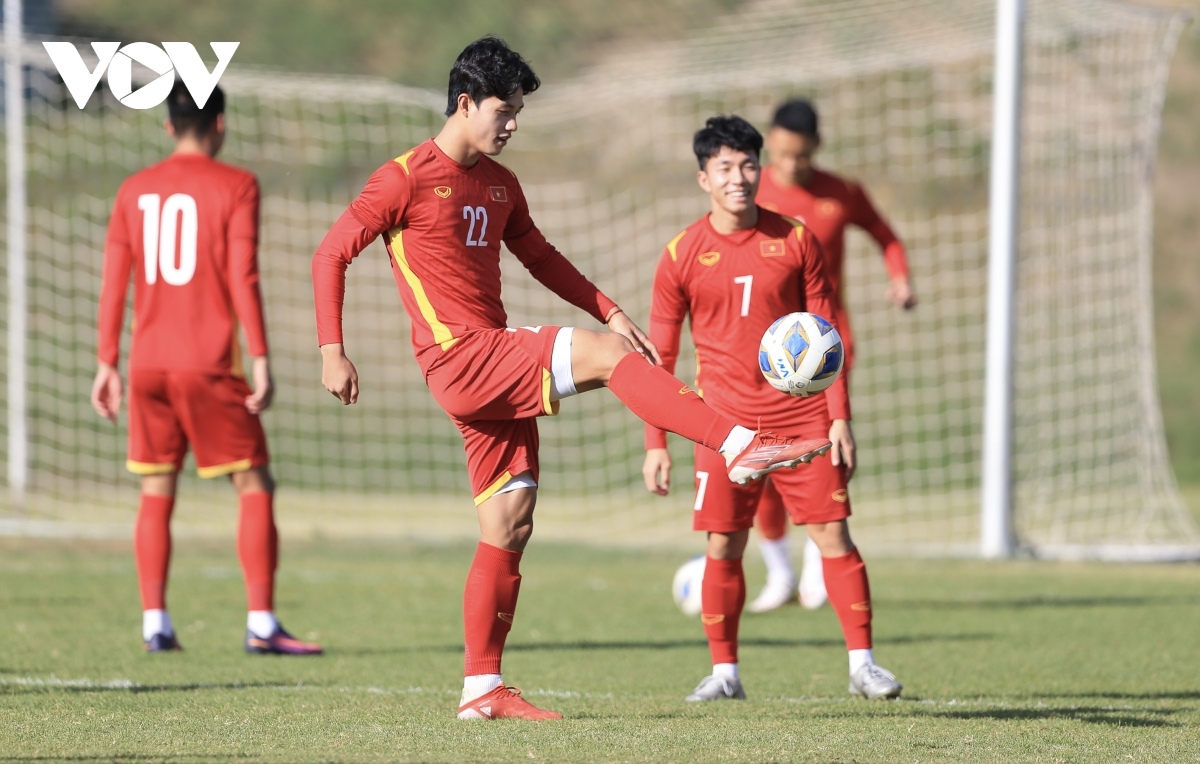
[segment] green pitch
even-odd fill
[[[692,706],[681,700],[709,666],[699,624],[677,613],[669,601],[669,577],[684,555],[533,544],[525,559],[521,602],[505,661],[506,677],[539,703],[568,715],[563,723],[459,723],[453,718],[460,684],[460,593],[472,549],[467,546],[285,545],[278,608],[289,629],[325,643],[327,656],[311,660],[242,655],[243,595],[233,547],[177,543],[171,603],[184,654],[143,655],[133,564],[124,544],[0,541],[0,761],[654,761],[1180,761],[1200,759],[1200,570],[1193,566],[1156,567],[872,561],[878,659],[906,683],[904,699],[890,704],[852,700],[847,696],[845,659],[835,618],[828,608],[813,614],[796,608],[743,620],[742,670],[750,701]],[[752,565],[751,592],[762,581]]]

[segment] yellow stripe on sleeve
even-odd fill
[[[677,254],[676,249],[678,244],[686,234],[687,230],[685,229],[672,239],[667,245],[667,249],[673,262],[677,260]]]
[[[439,320],[420,280],[410,267],[405,255],[403,243],[403,228],[394,228],[389,233],[393,256],[407,283],[416,298],[421,315],[431,328],[435,342],[445,351],[457,343],[458,339],[453,336],[448,327]]]
[[[406,175],[410,175],[411,173],[408,166],[408,161],[415,152],[416,148],[405,153],[393,160],[401,166]]]

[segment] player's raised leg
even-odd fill
[[[762,591],[749,606],[750,612],[761,613],[777,609],[793,601],[797,581],[790,554],[789,542],[787,534],[788,516],[778,491],[768,478],[764,483],[764,489],[756,510],[755,523],[760,536],[758,544],[767,569],[767,581]]]
[[[535,707],[520,695],[520,690],[505,686],[501,671],[501,663],[505,642],[514,620],[521,581],[520,564],[523,552],[532,532],[537,493],[532,472],[525,472],[509,478],[477,506],[481,535],[465,586],[463,607],[465,640],[464,683],[457,717],[462,720],[517,718],[537,721],[563,718],[561,714]]]
[[[893,698],[899,696],[902,686],[892,673],[874,663],[871,625],[872,615],[869,585],[865,564],[850,537],[846,520],[832,522],[807,524],[808,533],[821,552],[826,586],[830,602],[840,621],[849,654],[850,690],[852,694],[871,699]]]
[[[831,444],[827,439],[797,441],[767,433],[757,433],[722,416],[706,404],[695,391],[658,365],[657,351],[646,335],[621,312],[609,316],[610,334],[574,329],[571,351],[571,370],[574,386],[579,392],[606,386],[637,416],[652,426],[678,434],[724,456],[729,480],[740,483],[756,480],[771,472],[805,463],[826,452]]]

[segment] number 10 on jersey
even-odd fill
[[[165,202],[160,204],[161,198],[159,194],[143,194],[138,197],[138,207],[143,213],[143,237],[144,265],[146,284],[156,284],[160,271],[164,282],[174,286],[181,286],[190,282],[196,271],[198,229],[197,206],[194,198],[186,194],[176,193],[168,197]],[[176,255],[176,245],[178,239],[178,261]]]

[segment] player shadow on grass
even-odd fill
[[[1011,721],[1051,720],[1060,719],[1113,726],[1134,727],[1184,727],[1181,722],[1162,717],[1174,717],[1179,711],[1174,709],[1117,709],[1101,706],[1077,706],[1073,707],[1021,708],[1006,708],[947,710],[930,711],[922,715],[949,719]]]
[[[262,682],[194,683],[169,684],[165,683],[153,684],[117,684],[99,683],[77,684],[65,682],[58,684],[31,685],[0,684],[0,696],[10,695],[45,694],[56,692],[63,692],[80,694],[97,693],[122,693],[135,694],[165,692],[189,692],[219,690],[290,689],[297,688],[296,683]]]
[[[618,650],[666,650],[700,648],[707,649],[708,643],[703,637],[671,640],[572,641],[564,642],[529,642],[511,641],[506,646],[506,651],[524,652],[529,651]],[[739,644],[744,647],[793,648],[799,647],[820,648],[845,648],[845,641],[839,638],[794,639],[774,638],[751,638],[740,639]],[[945,634],[900,636],[875,639],[876,645],[901,645],[953,641],[981,641],[995,639],[993,634],[974,633],[970,634]],[[463,644],[436,645],[383,648],[358,648],[334,649],[338,654],[355,655],[372,655],[427,652],[434,653],[462,653]]]
[[[917,599],[886,599],[887,606],[910,610],[922,609],[941,610],[959,610],[970,608],[996,610],[1001,609],[1068,608],[1109,607],[1140,607],[1162,605],[1200,605],[1200,596],[1158,596],[1148,595],[1126,596],[1064,597],[1040,595],[1036,596],[1012,598],[983,598],[966,600],[946,599],[933,600]]]

